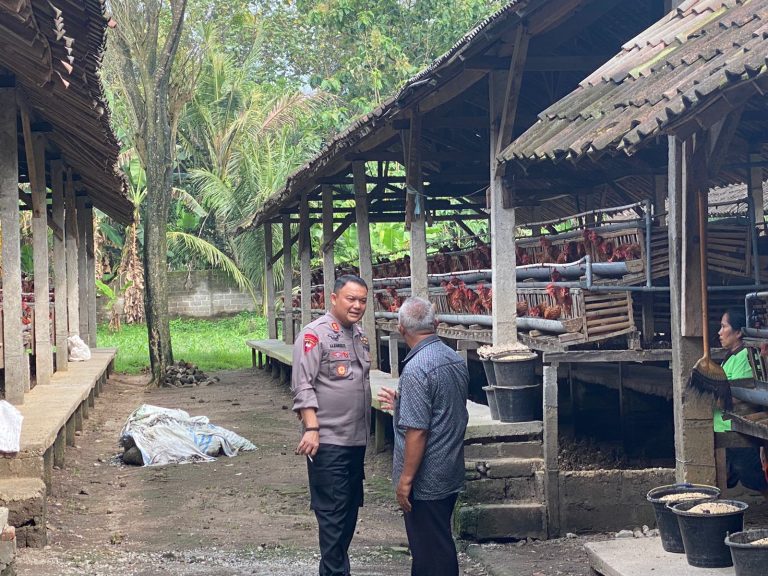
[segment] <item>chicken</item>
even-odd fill
[[[483,282],[479,282],[475,291],[478,296],[476,310],[472,313],[483,314],[489,314],[492,310],[492,292],[490,288],[484,286]]]
[[[531,259],[522,247],[516,246],[516,265],[521,266],[527,265],[531,263]]]
[[[385,288],[390,298],[390,305],[387,311],[392,312],[398,312],[403,300],[398,294],[396,288],[392,286]]]
[[[546,263],[555,263],[559,254],[559,249],[555,246],[553,246],[550,240],[545,236],[541,236],[539,240],[542,251],[538,258],[538,262],[543,264]]]
[[[391,297],[388,292],[384,291],[380,291],[375,293],[374,297],[378,303],[382,311],[388,311],[392,305]]]
[[[569,313],[572,307],[572,298],[568,287],[560,286],[556,286],[553,282],[546,287],[546,292],[555,302],[559,312],[557,317],[559,318],[563,310],[564,312]]]
[[[478,296],[476,292],[468,287],[461,281],[461,289],[464,294],[464,309],[468,311],[473,311],[474,314],[476,309],[475,303],[478,299]]]
[[[597,246],[601,261],[610,261],[610,259],[613,255],[615,250],[613,241],[604,241]]]
[[[516,312],[518,317],[521,317],[527,315],[529,310],[529,306],[527,302],[523,300],[519,300],[516,305]]]
[[[561,307],[558,305],[554,306],[546,306],[543,310],[543,317],[548,320],[556,320],[560,318],[561,314]]]
[[[464,305],[464,296],[463,292],[460,288],[460,284],[464,283],[455,278],[453,278],[450,282],[443,281],[441,284],[447,296],[448,304],[451,310],[458,312],[463,311]]]

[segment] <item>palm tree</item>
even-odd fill
[[[192,193],[213,218],[217,240],[223,244],[237,267],[254,286],[263,282],[263,237],[261,231],[249,231],[239,235],[235,234],[237,227],[258,209],[266,198],[284,184],[288,176],[316,150],[319,143],[319,126],[313,120],[313,114],[323,101],[322,96],[298,91],[287,91],[251,81],[251,76],[256,64],[252,56],[246,56],[244,64],[238,64],[223,50],[217,48],[215,40],[211,34],[196,94],[188,106],[179,131],[181,145],[190,160],[188,174]]]

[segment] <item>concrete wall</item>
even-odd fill
[[[188,272],[168,272],[168,296],[169,314],[173,317],[210,317],[220,315],[236,314],[245,311],[253,311],[260,302],[255,304],[249,293],[240,291],[235,282],[222,272],[217,270],[203,270]],[[106,303],[103,297],[97,299],[98,322],[109,322],[109,311],[104,309]],[[258,301],[261,295],[256,294]]]
[[[656,468],[641,470],[609,470],[566,472],[560,472],[560,499],[562,532],[580,532],[617,531],[623,529],[631,529],[645,525],[655,527],[654,513],[652,507],[646,500],[646,494],[651,488],[675,483],[675,470]]]
[[[245,311],[251,311],[255,310],[255,305],[249,293],[240,291],[235,282],[222,272],[213,270],[206,271],[178,272],[168,272],[169,312],[171,316],[204,317],[239,313]]]

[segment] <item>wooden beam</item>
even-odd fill
[[[325,310],[329,310],[331,306],[331,296],[335,282],[334,241],[333,216],[334,212],[333,199],[333,191],[329,185],[322,185],[322,209],[323,243],[321,249],[323,257],[324,299]]]
[[[47,211],[45,207],[46,190],[44,178],[34,177],[31,189],[33,201],[32,225],[33,245],[34,286],[35,303],[34,312],[35,327],[34,331],[35,347],[36,385],[49,385],[53,370],[53,362],[49,310],[49,267]],[[45,175],[45,151],[46,143],[45,136],[37,134],[32,137],[32,151],[28,159],[31,173]]]
[[[90,202],[86,204],[86,215],[85,219],[86,223],[85,244],[88,290],[88,298],[87,302],[88,316],[88,335],[90,346],[97,347],[97,309],[95,279],[96,281],[95,256],[93,206]]]
[[[3,342],[5,399],[13,404],[19,405],[24,403],[24,394],[27,388],[28,368],[23,367],[29,363],[23,345],[23,333],[20,313],[22,309],[20,231],[18,193],[17,97],[15,88],[0,87],[0,230],[2,234],[2,264],[3,309],[10,312],[3,314]]]
[[[496,158],[511,141],[515,122],[523,73],[523,68],[526,58],[530,36],[527,31],[525,26],[521,24],[516,27],[513,51],[506,80],[506,87],[502,113],[496,143]],[[490,162],[492,167],[500,166],[493,157]]]
[[[524,66],[524,72],[590,72],[597,69],[604,63],[612,58],[614,54],[604,55],[582,55],[560,56],[556,55],[540,56],[533,56],[526,58]],[[510,58],[491,56],[478,56],[464,63],[467,69],[488,70],[506,70],[510,68]]]
[[[755,147],[749,154],[749,160],[750,164],[748,179],[748,191],[749,195],[752,200],[755,212],[755,219],[758,224],[762,224],[765,220],[764,211],[764,194],[763,190],[764,170],[762,163],[763,157],[760,151],[760,147]]]
[[[284,214],[282,224],[283,244],[284,288],[283,287],[284,309],[283,339],[286,344],[294,344],[294,332],[292,294],[293,290],[292,243],[290,216]]]
[[[696,229],[696,212],[691,210],[691,201],[686,197],[688,186],[686,181],[691,175],[690,159],[691,151],[685,150],[682,142],[675,137],[669,137],[669,159],[668,163],[669,205],[668,217],[670,284],[671,337],[672,355],[673,409],[675,429],[676,481],[710,484],[715,483],[714,446],[714,437],[712,429],[712,405],[687,391],[687,382],[694,364],[702,354],[701,338],[686,337],[683,328],[684,305],[688,303],[688,314],[700,315],[701,307],[699,284],[694,281],[698,269],[692,255],[698,248],[693,239],[698,236]]]
[[[368,217],[367,186],[365,168],[365,164],[361,162],[354,162],[353,167],[353,173],[355,192],[356,219],[359,251],[359,268],[361,277],[369,287],[367,304],[363,319],[363,327],[369,339],[370,345],[371,369],[378,369],[378,337],[375,322],[373,280],[372,255],[370,236],[370,227]]]
[[[54,233],[53,244],[54,304],[55,338],[56,349],[55,364],[56,371],[68,371],[67,320],[67,273],[65,239],[63,232],[65,227],[64,202],[64,166],[62,160],[53,160],[50,167],[52,186],[52,224],[63,233],[58,234]]]
[[[720,170],[725,160],[732,145],[735,134],[740,124],[745,105],[741,105],[729,112],[723,119],[712,126],[708,131],[709,133],[707,155],[707,170],[710,178],[716,177]]]
[[[311,314],[311,242],[309,216],[309,204],[308,193],[306,190],[302,195],[302,201],[300,205],[299,247],[300,257],[300,279],[301,301],[301,322],[302,328],[312,321]]]
[[[268,339],[277,339],[275,300],[275,287],[272,257],[273,251],[273,232],[271,223],[268,222],[263,225],[264,229],[265,263],[265,270],[264,285],[266,305]]]
[[[427,259],[426,230],[426,199],[423,188],[423,178],[421,156],[421,116],[417,110],[411,110],[411,126],[408,132],[403,134],[404,146],[404,163],[406,167],[406,190],[405,223],[410,235],[411,294],[423,298],[429,298]]]
[[[79,334],[80,323],[79,318],[78,296],[80,292],[79,287],[78,262],[79,240],[76,200],[71,168],[67,168],[65,190],[65,207],[66,213],[65,222],[67,268],[67,302],[68,306],[67,311],[68,332],[70,336]]]
[[[89,340],[89,309],[88,302],[93,281],[88,279],[87,250],[87,229],[89,225],[92,226],[92,222],[88,218],[89,214],[86,208],[86,202],[84,197],[77,197],[78,250],[77,258],[78,278],[78,288],[79,334],[82,339],[87,345],[92,346]]]

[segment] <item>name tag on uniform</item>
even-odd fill
[[[339,348],[346,349],[347,347],[347,345],[343,343],[333,343],[328,346],[331,348]]]

